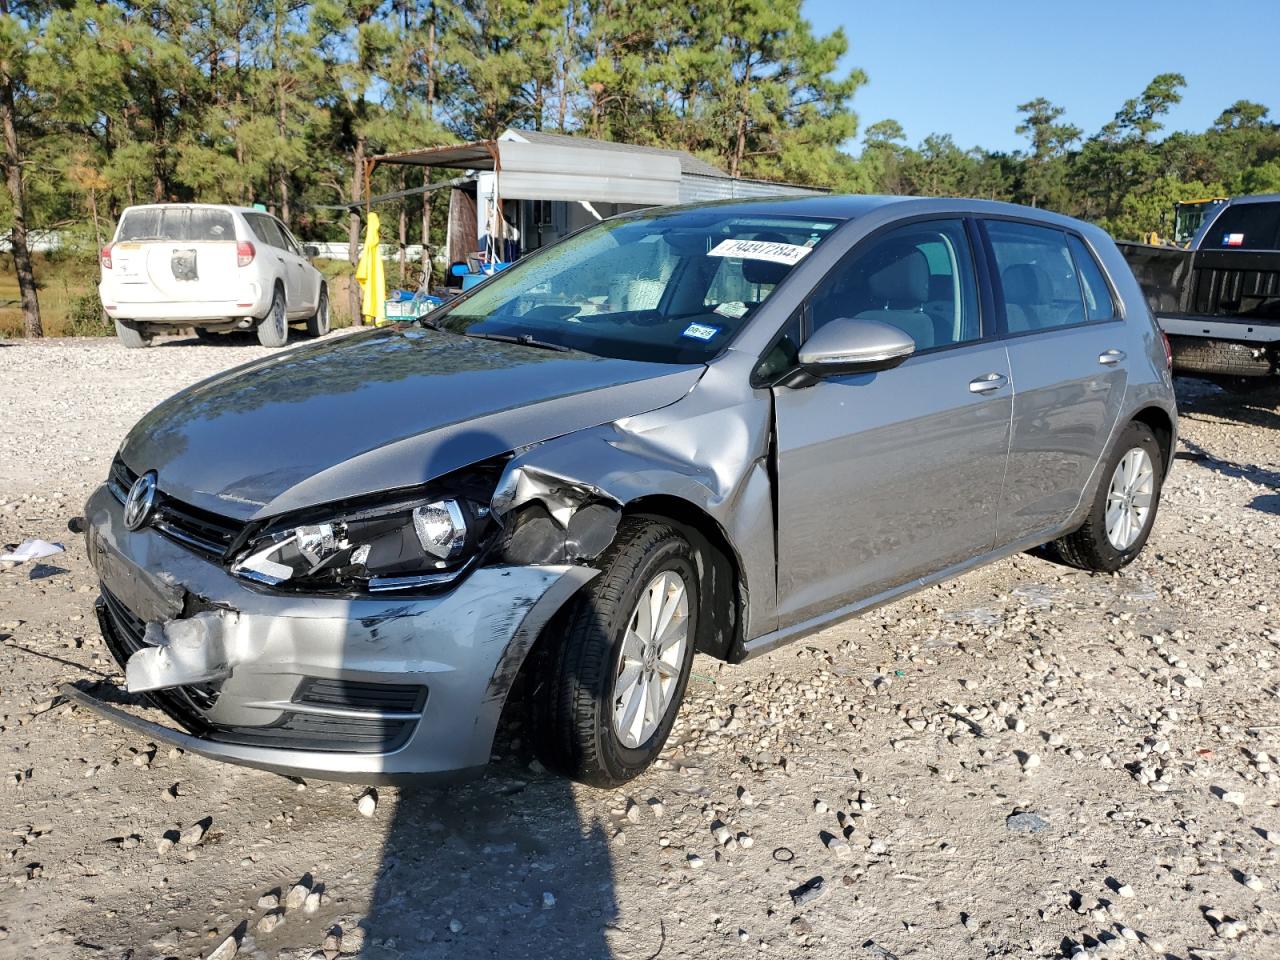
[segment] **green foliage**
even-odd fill
[[[1163,73],[1154,78],[1138,96],[1125,100],[1111,121],[1081,143],[1082,130],[1064,120],[1066,111],[1042,97],[1017,106],[1020,119],[1014,130],[1028,139],[1028,150],[1010,155],[978,149],[963,151],[948,136],[930,135],[916,148],[907,147],[901,126],[891,119],[869,125],[857,166],[862,176],[843,181],[856,188],[891,193],[979,196],[1039,206],[1098,222],[1120,239],[1169,235],[1174,201],[1280,191],[1280,125],[1270,120],[1266,106],[1241,99],[1225,108],[1208,130],[1200,133],[1175,132],[1158,141],[1167,113],[1180,100],[1185,81],[1180,73]]]
[[[68,303],[66,325],[67,335],[84,337],[91,336],[105,336],[114,334],[114,323],[104,314],[96,290],[76,295]]]
[[[1096,220],[1124,238],[1164,230],[1172,201],[1190,196],[1280,191],[1280,129],[1262,104],[1241,100],[1227,106],[1207,131],[1163,135],[1168,110],[1181,99],[1185,78],[1164,72],[1119,106],[1112,120],[1087,138],[1060,107],[1040,96],[1016,106],[1016,129],[1028,146],[1012,154],[965,147],[939,132],[910,147],[898,122],[886,118],[867,127],[859,157],[846,150],[859,128],[852,102],[866,76],[839,66],[850,47],[844,32],[817,33],[803,15],[801,0],[731,0],[714,4],[656,4],[643,0],[242,0],[11,0],[0,20],[0,84],[12,88],[28,226],[72,232],[87,263],[127,204],[174,199],[266,204],[306,239],[345,240],[351,217],[324,205],[350,202],[360,188],[359,159],[377,153],[496,135],[510,125],[689,150],[734,175],[814,184],[839,191],[975,196],[1026,203]],[[416,196],[381,208],[389,240],[402,228],[409,243],[420,240],[425,221],[436,244],[442,240],[443,204],[438,193],[429,211]],[[384,166],[371,187],[381,193],[419,185],[420,171]],[[348,309],[342,264],[335,264],[331,300],[337,312]],[[13,220],[13,196],[0,190],[0,232]],[[93,326],[65,290],[68,323]]]

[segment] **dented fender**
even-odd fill
[[[731,558],[739,572],[745,629],[760,633],[772,629],[776,594],[774,507],[770,461],[771,401],[767,393],[754,393],[744,400],[734,372],[710,368],[697,391],[666,407],[523,448],[509,461],[497,485],[491,504],[494,517],[503,525],[505,537],[496,554],[502,563],[589,562],[610,546],[624,511],[651,498],[672,498],[714,521],[733,554]]]

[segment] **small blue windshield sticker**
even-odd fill
[[[708,341],[720,332],[720,328],[715,326],[696,323],[690,323],[682,333],[682,336],[704,341]]]

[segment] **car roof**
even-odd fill
[[[1280,193],[1269,193],[1230,198],[1226,205],[1237,205],[1257,203],[1269,203],[1280,202]]]
[[[685,210],[712,209],[728,214],[811,217],[845,221],[860,218],[878,210],[898,207],[902,216],[937,215],[1013,217],[1040,221],[1047,224],[1087,231],[1093,228],[1090,224],[1052,211],[1017,204],[973,198],[953,197],[927,197],[888,195],[816,195],[797,197],[786,196],[727,200],[644,209],[623,215],[642,217],[656,213],[672,213]]]
[[[269,215],[268,211],[253,208],[227,204],[201,203],[165,202],[167,203],[138,204],[127,207],[125,211],[140,209],[157,208],[171,208],[176,207],[227,210],[242,213],[265,213]]]
[[[720,200],[697,203],[673,205],[636,211],[637,215],[643,216],[647,213],[662,213],[701,209],[714,209],[729,215],[777,215],[845,220],[854,219],[882,206],[912,198],[875,195],[812,195],[808,196],[781,196]]]

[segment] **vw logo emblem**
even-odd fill
[[[154,505],[156,490],[157,475],[155,471],[148,471],[137,478],[127,494],[124,506],[124,524],[130,530],[136,530],[145,524]]]

